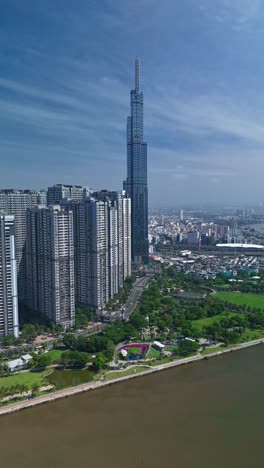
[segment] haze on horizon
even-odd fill
[[[113,0],[92,1],[48,0],[44,2],[10,0],[1,6],[0,143],[1,164],[0,188],[42,188],[55,183],[81,184],[95,188],[122,189],[122,182],[126,175],[126,119],[129,112],[129,93],[134,84],[134,58],[139,55],[141,62],[141,85],[144,95],[145,127],[145,140],[148,144],[150,206],[169,206],[194,203],[258,202],[263,200],[264,144],[264,109],[262,44],[264,40],[264,3],[258,0],[187,0],[183,2],[148,0]]]

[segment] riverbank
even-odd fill
[[[76,395],[88,391],[93,390],[135,378],[140,377],[167,369],[218,356],[250,347],[264,343],[264,338],[244,343],[205,355],[197,355],[173,361],[150,368],[141,372],[121,377],[115,378],[111,380],[103,381],[91,382],[62,390],[56,391],[52,393],[37,397],[31,400],[22,401],[0,408],[0,416],[18,411],[38,405],[54,401],[63,398]]]

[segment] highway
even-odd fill
[[[123,319],[128,322],[130,316],[134,310],[143,291],[146,286],[147,282],[149,281],[149,277],[142,277],[144,278],[139,278],[134,284],[133,288],[127,301],[124,306]]]

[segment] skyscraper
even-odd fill
[[[17,285],[16,259],[15,254],[15,236],[14,215],[8,215],[0,214],[0,336],[14,335],[17,339],[19,335],[18,312]]]
[[[74,224],[75,270],[75,284],[76,304],[81,307],[92,307],[95,309],[102,309],[110,299],[109,290],[109,259],[108,236],[108,207],[107,202],[90,197],[81,202],[77,202],[71,201],[68,203],[69,209],[73,210]]]
[[[27,210],[27,283],[28,287],[27,300],[28,307],[34,312],[53,322],[62,324],[66,326],[74,325],[75,309],[74,280],[74,254],[73,231],[73,215],[71,210],[64,210],[59,206],[56,205],[48,208],[38,207]]]
[[[113,265],[116,263],[117,280],[115,281],[117,288],[117,292],[122,285],[124,280],[131,275],[131,201],[125,191],[120,192],[114,191],[102,190],[99,192],[94,192],[93,195],[98,199],[104,200],[109,202],[108,218],[109,244],[109,257],[110,271],[113,271]],[[114,223],[113,216],[117,216]],[[113,290],[112,285],[110,290]]]
[[[143,135],[143,94],[140,90],[140,70],[139,59],[135,60],[135,89],[131,90],[130,97],[130,102],[131,114],[127,120],[127,178],[124,183],[124,187],[131,199],[131,216],[132,252],[132,259],[134,263],[148,263],[148,196],[147,173],[147,143],[144,142]]]
[[[1,211],[7,214],[11,214],[15,216],[15,233],[16,255],[17,266],[18,284],[18,298],[19,302],[24,303],[26,302],[26,292],[27,288],[26,283],[26,210],[40,204],[44,204],[46,201],[46,191],[23,190],[11,189],[6,189],[4,190],[0,190],[0,211]]]

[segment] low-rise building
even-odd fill
[[[24,369],[27,367],[32,357],[30,354],[26,354],[17,359],[10,361],[7,363],[8,369],[12,372],[13,372]]]

